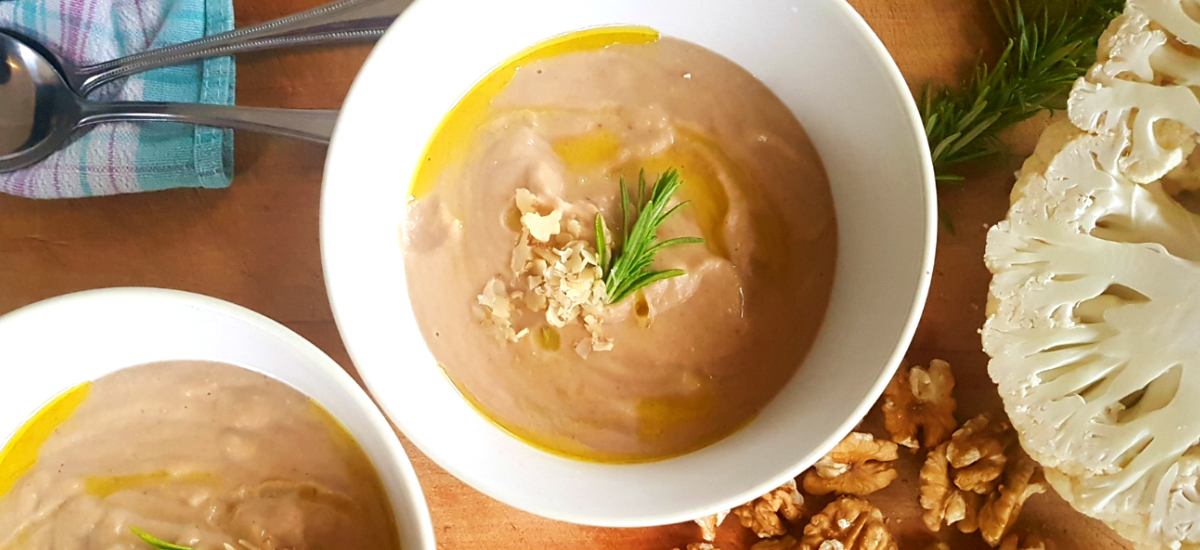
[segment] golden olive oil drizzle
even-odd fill
[[[500,430],[530,446],[553,455],[584,462],[606,464],[630,464],[655,462],[684,455],[706,447],[722,439],[724,435],[708,438],[675,454],[650,458],[634,453],[602,452],[568,437],[552,436],[525,429],[501,420],[464,387],[453,380],[448,374],[444,366],[438,365],[444,377],[467,403],[482,417]],[[708,392],[698,396],[679,396],[643,399],[637,405],[639,420],[639,435],[647,440],[660,437],[674,425],[710,412],[716,403],[714,395]],[[739,428],[749,424],[758,414],[746,418]]]
[[[0,498],[4,497],[13,487],[18,480],[36,465],[40,449],[59,426],[70,418],[87,397],[91,388],[91,382],[87,382],[65,391],[39,410],[19,428],[0,452]]]
[[[89,494],[100,498],[104,498],[123,491],[140,489],[146,487],[161,486],[169,484],[211,486],[218,485],[220,478],[216,473],[208,472],[195,472],[179,473],[163,471],[113,476],[95,476],[85,479],[85,490]]]
[[[393,505],[384,485],[378,469],[371,463],[370,459],[357,441],[339,420],[317,402],[310,399],[310,406],[314,415],[328,430],[337,446],[350,461],[350,467],[356,470],[355,476],[370,480],[371,484],[383,495],[382,502],[386,506],[385,515],[389,519],[395,517]],[[389,539],[398,545],[400,540],[399,528],[394,521],[388,521],[390,529]]]
[[[462,161],[476,130],[489,116],[493,100],[511,82],[520,66],[568,53],[595,50],[618,44],[646,44],[658,41],[659,33],[651,28],[636,26],[614,26],[584,30],[546,40],[512,57],[490,72],[471,88],[445,116],[430,140],[414,175],[409,198],[419,199],[428,193],[436,184],[439,177],[446,168]]]
[[[444,377],[460,395],[479,415],[505,433],[530,446],[553,455],[586,462],[609,464],[625,464],[651,461],[632,454],[623,453],[599,452],[568,437],[552,436],[525,429],[502,420],[479,401],[474,395],[448,375],[444,366],[439,365]]]

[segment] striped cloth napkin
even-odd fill
[[[71,198],[158,190],[180,187],[223,188],[230,184],[233,171],[233,136],[231,131],[167,123],[117,123],[97,126],[48,159],[28,169],[0,175],[0,192],[34,198]],[[80,65],[101,62],[149,49],[196,39],[233,29],[234,18],[231,0],[0,0],[0,28],[11,28],[40,40],[60,55]],[[233,104],[235,72],[233,59],[225,58],[157,70],[115,82],[93,93],[90,99],[105,101],[155,101]]]

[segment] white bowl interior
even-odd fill
[[[725,0],[505,0],[419,0],[405,13],[372,53],[344,107],[327,164],[322,210],[322,247],[329,290],[337,321],[356,366],[387,414],[420,449],[457,477],[503,502],[544,516],[579,523],[612,526],[643,526],[683,521],[745,502],[804,470],[845,435],[878,397],[909,343],[925,299],[932,267],[936,212],[929,154],[914,103],[894,63],[863,21],[843,0],[732,2]],[[474,82],[511,55],[546,38],[582,28],[615,24],[648,25],[667,35],[698,43],[739,63],[774,90],[799,118],[818,148],[830,175],[840,230],[840,249],[830,311],[813,350],[795,377],[755,421],[728,439],[687,456],[634,466],[594,464],[557,457],[520,443],[475,413],[444,378],[422,340],[408,300],[399,236],[411,176],[424,146],[445,113]]]
[[[0,446],[35,412],[63,390],[130,366],[169,360],[196,360],[217,361],[244,367],[279,379],[314,399],[341,422],[367,453],[379,472],[393,506],[403,549],[433,550],[435,546],[430,518],[417,478],[395,434],[369,398],[335,362],[306,340],[263,316],[225,302],[188,293],[153,289],[111,289],[73,294],[32,305],[0,318],[0,344],[6,370],[0,393]]]

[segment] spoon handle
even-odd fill
[[[147,102],[99,103],[88,102],[82,105],[83,114],[76,127],[81,127],[110,122],[164,121],[227,128],[272,134],[320,143],[329,143],[338,115],[338,110],[309,110],[241,107],[219,105],[156,103]]]
[[[85,97],[104,84],[123,77],[161,67],[179,64],[195,60],[281,47],[308,46],[351,41],[369,41],[378,39],[412,0],[340,0],[310,10],[264,23],[193,41],[144,52],[106,62],[79,68],[73,85]]]

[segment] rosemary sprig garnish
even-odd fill
[[[672,168],[666,170],[648,190],[644,169],[639,176],[637,202],[631,203],[629,191],[623,177],[620,182],[622,223],[622,241],[618,248],[609,255],[604,221],[599,213],[596,218],[595,227],[599,263],[604,274],[609,303],[617,303],[642,288],[659,281],[684,275],[684,271],[680,269],[653,271],[648,270],[657,252],[672,246],[703,243],[704,239],[693,237],[681,237],[659,242],[655,233],[665,220],[688,202],[682,202],[669,209],[667,207],[673,195],[682,183],[677,170]]]
[[[1085,73],[1094,61],[1098,40],[1112,19],[1123,10],[1125,0],[990,0],[993,11],[1002,29],[1008,37],[1006,46],[997,61],[991,65],[981,62],[968,80],[957,89],[925,85],[918,103],[933,156],[934,167],[939,181],[962,181],[961,177],[950,172],[951,167],[998,153],[997,135],[1003,130],[1028,119],[1042,111],[1065,108],[1065,97],[1074,82]]]
[[[130,526],[131,531],[149,545],[159,550],[194,550],[192,548],[178,545],[164,541],[155,537],[136,527]]]

